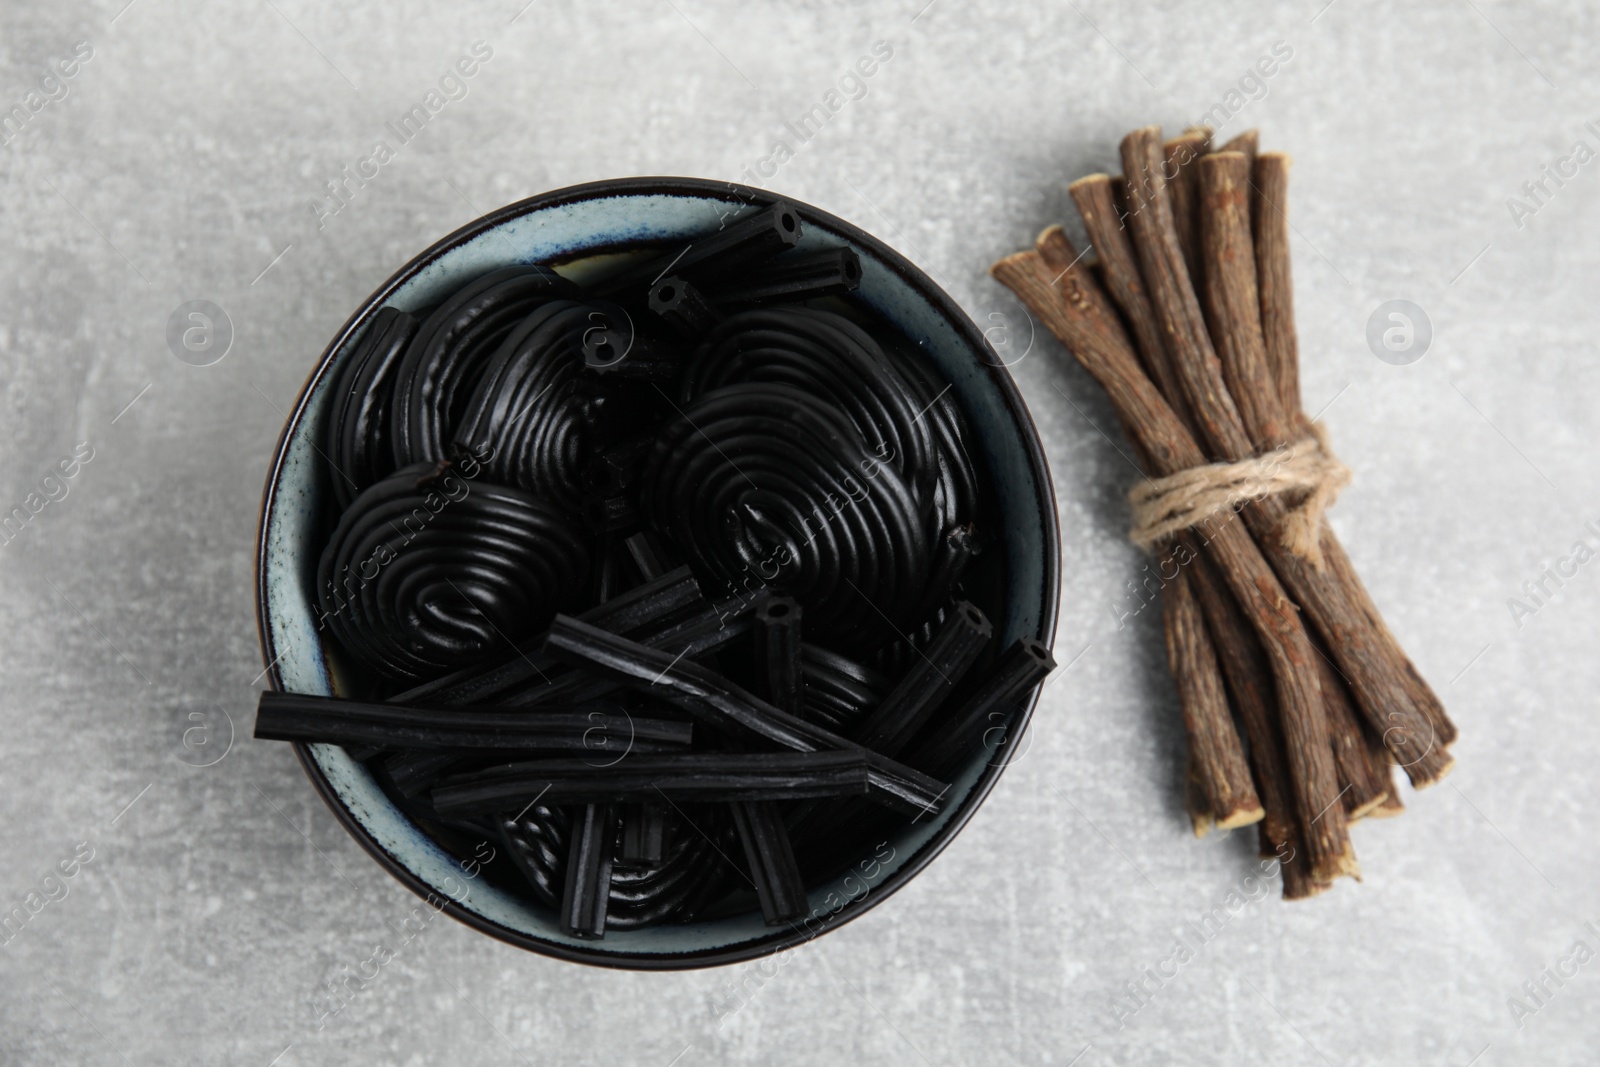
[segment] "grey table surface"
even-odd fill
[[[1593,1063],[1600,1028],[1593,828],[1600,599],[1588,558],[1600,544],[1600,436],[1598,166],[1600,14],[1582,3],[1258,3],[788,2],[347,4],[11,3],[0,16],[0,111],[19,107],[0,152],[0,210],[11,229],[0,262],[0,510],[45,503],[0,550],[0,910],[30,913],[0,949],[0,1061],[10,1064],[696,1063],[1435,1064]],[[854,221],[921,263],[1009,352],[1053,469],[1063,539],[1059,659],[1025,751],[963,835],[904,891],[774,968],[754,965],[682,974],[621,974],[544,960],[442,919],[414,939],[337,1016],[318,1021],[318,993],[367,959],[416,903],[338,828],[284,746],[248,739],[262,670],[251,597],[259,494],[278,432],[313,360],[359,300],[422,247],[489,209],[550,188],[633,173],[753,180]],[[1324,411],[1338,450],[1359,474],[1331,517],[1390,622],[1462,726],[1455,773],[1396,819],[1354,829],[1366,881],[1290,906],[1255,880],[1251,834],[1194,840],[1177,791],[1184,750],[1154,611],[1116,620],[1141,557],[1125,540],[1126,449],[1099,389],[986,276],[987,265],[1070,213],[1066,180],[1115,165],[1118,138],[1151,121],[1175,130],[1207,114],[1294,155],[1295,276],[1307,409]],[[478,43],[490,53],[470,80],[445,83],[439,114],[336,211],[326,188]],[[225,358],[202,368],[176,359],[165,338],[171,313],[198,298],[223,307],[235,334]],[[1381,361],[1366,342],[1369,317],[1393,298],[1424,308],[1433,340],[1408,366]],[[839,86],[854,98],[803,144],[784,125]],[[1192,928],[1235,893],[1251,898],[1202,939]],[[868,80],[845,77],[880,40],[893,54]],[[45,480],[75,450],[93,456],[64,481]],[[1571,577],[1526,590],[1562,559]]]

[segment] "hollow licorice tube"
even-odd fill
[[[936,813],[948,786],[929,776],[765,703],[717,674],[695,664],[604,631],[567,616],[558,616],[548,633],[547,648],[559,657],[613,674],[680,707],[708,725],[738,739],[758,739],[803,753],[829,749],[864,752],[867,759],[870,796],[878,802],[911,815]]]
[[[676,275],[670,275],[659,280],[651,289],[648,304],[649,308],[680,336],[687,340],[698,340],[716,326],[722,320],[722,315],[700,289],[687,280]]]
[[[984,741],[984,736],[990,729],[1006,727],[1013,706],[1055,668],[1056,664],[1048,648],[1036,640],[1024,637],[1012,645],[981,685],[949,719],[949,724],[906,759],[913,765],[936,774],[949,774]]]
[[[793,247],[801,237],[802,227],[798,213],[787,203],[780,201],[745,216],[714,233],[694,240],[681,249],[675,248],[609,281],[600,287],[601,293],[610,294],[654,284],[668,272],[699,282],[728,276],[771,258]]]
[[[796,302],[832,295],[842,295],[858,288],[861,278],[861,267],[858,255],[850,248],[836,247],[805,253],[792,252],[776,258],[744,276],[724,281],[710,290],[709,297],[716,305],[734,305],[773,302]]]
[[[603,803],[590,803],[583,808],[572,830],[567,860],[565,882],[559,908],[561,929],[565,933],[583,939],[604,938],[612,873],[615,824],[611,805]]]
[[[680,363],[676,350],[617,322],[614,315],[598,312],[592,326],[583,334],[582,345],[583,369],[586,373],[602,377],[654,382],[670,382],[679,375]]]
[[[756,603],[752,617],[752,627],[757,665],[765,691],[763,695],[773,705],[790,714],[799,714],[802,710],[802,684],[800,662],[802,611],[799,602],[789,597],[765,594]]]
[[[434,806],[441,815],[450,816],[508,809],[537,800],[551,804],[733,802],[790,800],[867,795],[869,770],[863,751],[832,751],[743,753],[701,752],[625,756],[608,764],[585,758],[547,759],[508,764],[446,777],[435,786],[431,794]]]
[[[261,739],[340,744],[375,744],[387,748],[430,749],[514,749],[595,752],[598,759],[610,752],[640,751],[640,744],[658,751],[687,747],[692,739],[692,724],[608,712],[595,708],[528,712],[462,708],[434,709],[269,691],[260,694],[254,736]]]
[[[745,854],[765,922],[771,927],[791,923],[805,915],[807,903],[804,886],[787,831],[772,802],[733,803],[731,811]]]
[[[993,626],[984,614],[969,601],[957,601],[929,646],[914,660],[910,669],[884,700],[852,734],[856,740],[867,747],[890,756],[898,755],[928,722],[975,661],[993,636]]]
[[[631,636],[638,642],[651,648],[666,650],[681,658],[692,659],[713,651],[735,640],[750,629],[749,602],[725,602],[713,606],[686,619],[672,622]],[[583,670],[567,672],[551,680],[505,692],[498,701],[504,706],[521,708],[557,704],[580,703],[600,699],[627,684],[616,677]]]
[[[667,829],[667,809],[660,803],[641,802],[626,804],[622,811],[622,831],[616,859],[617,863],[632,866],[653,866],[664,861]]]

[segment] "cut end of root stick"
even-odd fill
[[[1236,810],[1215,823],[1218,829],[1230,830],[1258,823],[1264,818],[1265,812],[1261,806],[1257,806]]]

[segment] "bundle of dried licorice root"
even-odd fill
[[[1120,144],[1124,176],[1090,175],[1069,186],[1094,253],[1080,257],[1058,225],[1041,232],[1034,249],[1007,257],[991,268],[1106,389],[1147,479],[1134,493],[1138,540],[1158,558],[1166,644],[1189,742],[1189,804],[1196,835],[1258,823],[1261,854],[1281,857],[1285,898],[1319,894],[1342,874],[1360,878],[1347,827],[1362,817],[1395,815],[1402,809],[1391,767],[1402,767],[1414,787],[1430,786],[1450,770],[1455,729],[1436,697],[1390,633],[1321,512],[1348,473],[1333,459],[1323,432],[1301,410],[1286,217],[1287,155],[1258,152],[1255,130],[1213,149],[1209,130],[1195,129],[1164,143],[1158,126],[1132,131]]]

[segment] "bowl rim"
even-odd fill
[[[257,627],[266,674],[275,690],[283,688],[268,614],[267,571],[268,537],[291,437],[305,416],[311,396],[352,334],[402,285],[445,254],[520,215],[572,203],[623,196],[671,195],[762,207],[780,201],[875,253],[885,265],[931,304],[973,351],[984,350],[983,335],[954,299],[917,266],[885,242],[850,223],[800,200],[740,184],[688,177],[642,176],[599,180],[556,189],[508,204],[463,225],[406,262],[360,304],[330,341],[303,384],[281,430],[263,490],[255,553]],[[773,935],[708,949],[661,953],[601,951],[544,940],[501,925],[440,894],[381,846],[345,806],[304,742],[292,745],[303,771],[338,822],[379,865],[404,886],[465,925],[508,944],[552,958],[594,966],[637,971],[676,971],[735,964],[792,949],[858,918],[899,890],[945,850],[983,803],[1010,761],[989,762],[946,824],[916,852],[867,894],[826,916],[815,931],[773,928]],[[1016,426],[1037,490],[1044,544],[1038,640],[1053,648],[1057,620],[1060,576],[1060,533],[1053,482],[1036,426],[1006,365],[979,360]],[[1028,727],[1043,685],[1036,685],[1014,719],[1014,736],[1021,737]]]

